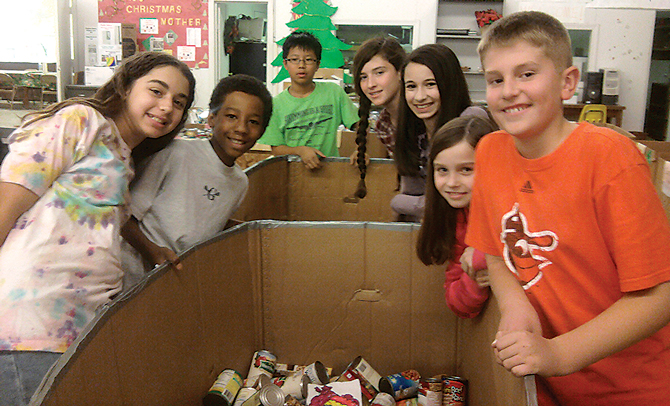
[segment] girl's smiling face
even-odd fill
[[[399,97],[400,87],[401,81],[400,72],[396,70],[394,66],[380,55],[376,55],[365,64],[361,70],[360,79],[360,88],[375,106],[387,106]]]
[[[420,120],[421,118],[428,127],[429,123],[437,120],[441,105],[441,100],[438,85],[433,72],[426,66],[415,62],[411,62],[405,67],[404,76],[405,95],[408,106]]]
[[[463,140],[456,144],[439,152],[436,156],[433,162],[433,167],[434,185],[439,194],[454,208],[463,208],[468,207],[471,199],[474,180],[475,158],[475,150],[467,141]]]
[[[179,125],[184,113],[189,94],[189,81],[175,66],[166,65],[156,67],[140,78],[136,79],[126,97],[124,110],[114,119],[122,137],[129,147],[133,148],[146,138],[159,138],[169,133]]]

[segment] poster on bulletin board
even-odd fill
[[[132,23],[137,27],[137,35],[138,49],[148,51],[162,51],[170,53],[186,63],[190,68],[209,68],[208,19],[208,0],[98,0],[98,22],[103,23]]]

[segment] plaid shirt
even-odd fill
[[[383,109],[380,114],[375,126],[374,130],[377,135],[381,141],[386,147],[389,157],[393,159],[393,151],[395,143],[396,128],[392,123],[390,115],[387,109]]]

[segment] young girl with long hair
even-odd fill
[[[96,309],[121,290],[123,273],[120,263],[120,228],[127,219],[128,185],[134,173],[131,152],[137,160],[166,146],[183,126],[194,97],[195,80],[190,70],[184,63],[165,53],[142,53],[126,59],[112,77],[92,98],[70,99],[29,115],[21,126],[9,136],[10,150],[0,169],[0,332],[0,399],[12,399],[12,404],[25,405],[50,367],[95,316]]]
[[[394,156],[400,178],[400,193],[392,199],[391,206],[398,214],[401,221],[420,221],[424,205],[425,173],[424,167],[428,153],[428,145],[435,131],[451,119],[463,115],[476,115],[484,118],[489,116],[483,108],[471,106],[471,102],[466,81],[457,57],[447,46],[440,44],[428,44],[415,49],[408,57],[402,72],[403,85],[401,89],[401,98],[406,102],[401,104]]]
[[[465,245],[464,240],[467,227],[468,211],[475,174],[475,147],[483,136],[498,129],[493,121],[475,116],[462,116],[449,121],[436,132],[431,142],[427,170],[427,184],[425,196],[425,211],[417,243],[417,253],[420,260],[427,265],[440,265],[449,262],[445,275],[445,296],[447,304],[456,315],[463,318],[475,317],[481,310],[489,295],[489,283],[484,254]]]
[[[366,168],[366,138],[369,125],[370,110],[373,105],[383,108],[375,125],[374,132],[387,148],[388,156],[392,158],[395,141],[395,134],[398,123],[398,114],[401,102],[400,89],[402,84],[400,72],[406,56],[406,52],[394,37],[380,36],[369,39],[362,44],[354,56],[353,67],[354,86],[360,100],[359,112],[360,120],[358,124],[356,142],[358,146],[357,152],[352,155],[352,162],[356,162],[359,168],[361,179],[361,183],[356,193],[359,197],[364,196],[364,183]]]

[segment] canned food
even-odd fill
[[[268,384],[256,392],[243,402],[241,406],[283,406],[285,397],[281,389],[276,385],[272,384]]]
[[[420,403],[424,406],[442,406],[443,392],[443,382],[441,378],[427,378],[420,381],[419,393]]]
[[[391,385],[392,389],[392,393],[396,401],[409,398],[416,397],[419,389],[419,382],[420,376],[418,372],[414,370],[410,370],[390,375],[387,378]]]
[[[382,379],[381,375],[375,370],[360,355],[353,360],[342,374],[337,380],[338,382],[359,380],[363,397],[369,401],[373,399],[379,391],[379,386]]]
[[[250,397],[257,392],[257,389],[249,387],[241,387],[235,399],[234,404],[233,406],[242,406],[243,403]]]
[[[330,378],[327,368],[320,361],[316,361],[309,365],[304,368],[304,374],[309,378],[310,382],[316,384],[320,385],[324,385],[328,383]]]
[[[238,372],[232,369],[226,369],[220,373],[216,380],[203,399],[203,406],[229,406],[233,405],[234,400],[238,393],[242,385],[242,377]]]
[[[275,371],[276,356],[266,350],[261,350],[254,353],[244,386],[249,387],[255,386],[259,375],[264,375],[271,379]]]
[[[371,405],[380,406],[395,406],[396,402],[393,396],[390,394],[383,392],[379,392],[373,399],[370,403]]]
[[[455,376],[445,377],[443,381],[443,399],[442,406],[467,406],[467,397],[468,383],[467,379]]]
[[[309,382],[310,382],[309,378],[301,372],[295,372],[290,375],[277,377],[272,380],[272,383],[280,387],[285,396],[291,396],[297,400],[301,400],[307,398],[307,391]]]

